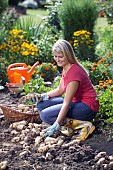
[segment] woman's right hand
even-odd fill
[[[24,97],[27,99],[32,101],[33,102],[41,102],[43,100],[41,94],[33,93],[29,94],[28,94]]]

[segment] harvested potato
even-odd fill
[[[109,163],[109,166],[112,170],[113,167],[113,161]]]
[[[38,148],[38,152],[44,152],[48,150],[49,148],[49,146],[47,144],[46,146],[40,147]]]
[[[113,161],[113,155],[111,155],[108,157],[110,161]]]
[[[97,163],[97,165],[102,165],[105,161],[105,157],[103,157],[99,159]]]
[[[95,156],[95,160],[98,160],[103,157],[107,155],[107,153],[105,152],[100,152]]]
[[[19,142],[20,141],[20,137],[15,137],[10,141],[15,142]]]
[[[35,146],[38,146],[39,145],[41,141],[41,137],[39,136],[38,135],[35,139]]]
[[[3,161],[1,162],[0,163],[0,170],[5,170],[7,168],[8,162],[7,161]]]
[[[18,107],[19,110],[24,110],[25,109],[25,105],[23,104],[19,104]]]
[[[46,137],[45,141],[43,141],[47,144],[48,143],[54,144],[58,142],[58,139],[56,139],[52,137]]]
[[[12,130],[11,133],[12,135],[16,135],[20,132],[15,131],[17,130]]]
[[[25,106],[24,111],[25,113],[31,109],[27,106]]]

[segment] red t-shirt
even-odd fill
[[[77,90],[72,100],[72,102],[75,102],[80,101],[88,105],[93,111],[97,112],[99,108],[99,101],[95,99],[97,98],[96,93],[94,88],[87,74],[83,71],[81,67],[76,64],[73,64],[69,70],[68,71],[66,75],[64,77],[64,71],[62,71],[62,75],[61,84],[64,91],[65,92],[66,92],[66,88],[68,84],[69,83],[73,81],[79,81],[79,85]]]

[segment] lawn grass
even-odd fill
[[[108,23],[106,17],[99,17],[96,22],[95,27],[95,29],[99,30],[97,29],[102,29],[106,27]]]
[[[20,16],[20,20],[22,20],[26,21],[28,17],[29,19],[29,17],[33,19],[32,20],[35,24],[36,22],[36,25],[40,23],[42,20],[42,18],[47,16],[48,15],[48,11],[45,9],[34,9],[36,10],[32,9],[27,9],[26,14],[27,15],[24,15]]]

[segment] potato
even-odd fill
[[[107,170],[108,170],[109,166],[108,164],[103,164],[104,169]]]
[[[108,154],[105,152],[100,152],[95,156],[95,160],[98,160],[102,157],[106,156]]]
[[[21,125],[17,125],[16,129],[20,131],[24,129],[24,125],[20,124]]]
[[[56,139],[52,137],[46,137],[45,141],[43,142],[48,143],[54,144],[58,142],[58,139]]]
[[[48,160],[52,160],[53,157],[51,153],[47,152],[46,155],[46,159]]]
[[[23,104],[19,104],[18,107],[19,110],[24,110],[25,109],[25,105]]]
[[[20,137],[15,137],[10,141],[15,142],[19,142],[20,141]]]
[[[102,165],[105,161],[105,157],[103,157],[99,159],[97,163],[97,165]]]
[[[110,161],[113,161],[113,155],[111,155],[108,157]]]
[[[64,140],[60,139],[57,143],[58,146],[61,146],[64,142]]]
[[[46,146],[40,147],[38,148],[38,152],[43,152],[48,150],[49,148],[47,145]]]
[[[112,170],[113,167],[113,161],[109,163],[109,166]]]
[[[0,170],[5,170],[7,168],[8,162],[7,161],[3,161],[1,162],[0,163]]]
[[[25,106],[24,111],[25,113],[31,109],[27,106]]]
[[[39,136],[38,135],[35,139],[35,146],[38,146],[39,145],[41,141],[41,137]]]
[[[16,135],[20,132],[15,131],[17,130],[12,130],[11,133],[12,135]]]

